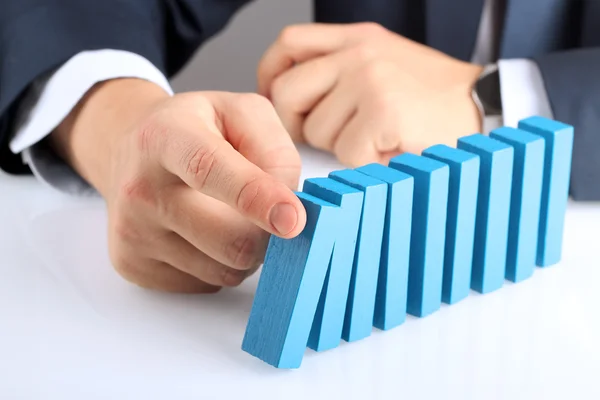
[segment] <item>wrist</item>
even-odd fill
[[[89,90],[67,117],[61,123],[50,136],[50,142],[55,151],[106,198],[111,184],[111,172],[126,137],[146,114],[160,102],[170,95],[152,82],[139,79],[115,79],[99,83]]]

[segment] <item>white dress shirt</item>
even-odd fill
[[[105,50],[84,51],[74,56],[59,68],[37,79],[23,101],[17,119],[17,127],[10,143],[10,150],[16,154],[21,153],[24,161],[30,166],[35,176],[41,181],[60,191],[72,194],[96,194],[94,190],[68,166],[60,160],[41,141],[54,130],[93,85],[106,80],[127,77],[145,79],[158,85],[168,93],[174,94],[167,79],[155,66],[142,56],[126,51],[103,49]],[[526,59],[512,59],[498,61],[503,111],[503,116],[498,119],[489,118],[484,121],[484,134],[501,125],[516,127],[519,120],[532,115],[538,115],[553,118],[552,112],[539,69],[535,63]],[[472,62],[483,65],[493,63],[494,45],[498,39],[493,27],[496,0],[486,0],[483,9]]]

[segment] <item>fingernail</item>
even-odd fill
[[[279,234],[284,235],[288,234],[294,229],[296,225],[298,220],[298,216],[295,208],[291,204],[285,203],[277,203],[271,210],[269,219],[271,224]]]

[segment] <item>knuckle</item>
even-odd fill
[[[261,192],[263,191],[261,187],[264,185],[264,178],[255,177],[244,184],[238,196],[237,203],[237,208],[246,214],[250,213],[254,210],[259,206],[258,201],[259,201]]]
[[[213,110],[213,105],[211,101],[207,96],[206,92],[185,92],[183,93],[179,93],[174,97],[172,99],[174,106],[185,107],[189,107],[190,103],[195,109],[206,110]]]
[[[282,29],[277,40],[277,42],[286,47],[291,46],[297,41],[297,37],[299,36],[301,28],[299,25],[289,25]]]
[[[290,102],[289,93],[287,89],[289,87],[289,83],[286,75],[281,75],[273,81],[271,89],[271,97],[274,104],[276,108],[279,107],[284,106]]]
[[[141,275],[139,269],[127,258],[121,255],[117,255],[113,257],[112,263],[115,270],[121,277],[130,282],[139,285],[141,282]]]
[[[360,69],[361,79],[363,81],[371,88],[375,87],[379,87],[383,84],[385,84],[389,73],[389,67],[387,63],[380,61],[373,61],[367,63]]]
[[[182,162],[185,172],[196,184],[198,190],[202,190],[208,179],[213,174],[216,167],[216,155],[218,150],[218,146],[206,146],[200,145],[185,151],[182,158]]]
[[[308,144],[316,148],[320,149],[327,150],[326,146],[326,142],[328,141],[330,131],[321,124],[316,122],[309,116],[304,124],[303,129],[303,136]]]
[[[366,157],[361,152],[352,149],[344,148],[337,143],[334,147],[334,153],[341,164],[351,167],[356,167],[367,164],[370,162],[365,160]]]
[[[111,225],[111,230],[110,235],[114,238],[113,245],[115,254],[122,254],[127,252],[125,246],[138,245],[142,243],[144,239],[144,234],[139,229],[138,230],[133,222],[123,217],[117,217]]]
[[[368,43],[361,43],[352,49],[352,59],[360,61],[370,61],[376,57],[377,50],[372,44]]]
[[[398,118],[398,112],[396,111],[397,97],[395,93],[383,91],[375,91],[370,97],[371,106],[373,111],[373,117],[380,121],[384,124],[387,123],[391,123]]]
[[[225,250],[226,256],[228,260],[228,264],[235,269],[244,270],[251,270],[258,262],[258,246],[256,241],[250,236],[246,235],[247,236],[241,236],[228,244]]]
[[[409,106],[415,106],[419,100],[415,98],[410,100],[411,104],[406,103],[409,100],[401,90],[390,85],[386,86],[383,82],[380,84],[374,84],[364,88],[364,96],[368,99],[364,104],[365,109],[372,117],[376,121],[381,125],[393,125],[401,122],[402,110]]]
[[[224,268],[222,274],[222,279],[223,285],[231,287],[235,287],[240,285],[245,279],[247,275],[246,271],[237,270],[230,268]]]
[[[120,187],[119,200],[120,207],[124,208],[125,210],[143,205],[153,207],[156,205],[156,197],[151,182],[144,178],[135,178],[126,182]]]
[[[167,191],[163,190],[158,190],[152,182],[146,178],[135,178],[123,184],[117,197],[113,229],[116,235],[122,239],[131,242],[139,242],[145,236],[136,229],[136,224],[132,218],[142,213],[146,213],[146,220],[149,210],[157,219],[173,217],[178,211],[178,204],[170,201]]]
[[[382,35],[388,30],[380,24],[375,22],[363,22],[355,24],[355,28],[360,32],[360,34],[366,37],[373,36]]]

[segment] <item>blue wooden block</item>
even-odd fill
[[[336,227],[339,223],[339,207],[310,195],[303,193],[297,193],[307,212],[306,226],[300,235],[292,239],[282,239],[275,236],[271,237],[242,345],[243,350],[278,368],[298,368],[302,361],[317,306],[334,246]]]
[[[449,164],[449,186],[444,263],[444,270],[442,292],[442,299],[445,303],[453,304],[467,297],[470,291],[472,265],[479,178],[480,161],[479,156],[462,150],[442,145],[437,145],[424,150],[422,155]]]
[[[412,176],[379,164],[371,164],[355,169],[358,171],[387,183],[388,187],[387,203],[377,290],[373,325],[379,329],[388,330],[403,323],[406,318],[406,312],[411,229],[414,180]]]
[[[422,317],[432,313],[440,308],[441,302],[445,233],[448,193],[449,167],[441,162],[409,153],[405,153],[392,159],[389,163],[390,167],[413,176],[414,180],[414,191],[412,213],[411,250],[410,254],[407,303],[407,310],[409,314]]]
[[[541,136],[545,139],[545,147],[544,176],[543,180],[537,258],[537,265],[542,267],[557,264],[561,260],[564,224],[570,180],[574,130],[572,126],[566,124],[541,117],[531,117],[519,122],[519,128]]]
[[[514,282],[519,282],[531,276],[535,268],[536,260],[543,175],[545,143],[541,137],[522,130],[507,127],[503,127],[490,132],[491,137],[513,146],[514,154],[512,193],[510,210],[506,278]]]
[[[512,147],[504,143],[480,134],[476,134],[458,139],[458,148],[480,155],[480,166],[479,189],[476,222],[472,271],[471,288],[482,293],[487,293],[502,287],[505,277],[509,219],[514,151]]]
[[[317,351],[322,351],[334,348],[339,345],[342,335],[342,331],[357,240],[364,195],[362,191],[328,178],[314,178],[304,181],[303,191],[340,207],[340,214],[339,223],[336,227],[336,234],[333,253],[313,323],[308,342],[308,346]]]
[[[387,185],[381,181],[352,170],[347,169],[330,173],[329,177],[337,181],[353,187],[364,192],[364,199],[351,280],[342,337],[347,341],[355,341],[369,336],[372,330],[381,250],[385,218],[387,197]]]

